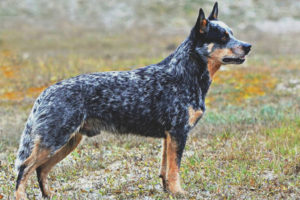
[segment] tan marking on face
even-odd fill
[[[201,109],[199,110],[194,110],[191,106],[188,108],[189,116],[189,124],[190,126],[194,126],[197,120],[203,115],[203,111]]]
[[[207,45],[207,49],[208,53],[212,52],[213,46],[214,48],[214,43],[210,43]]]
[[[175,194],[179,193],[183,194],[185,193],[183,189],[181,187],[180,183],[179,168],[177,164],[177,145],[174,139],[173,140],[169,132],[166,132],[166,136],[167,154],[167,185],[168,189],[170,192]]]
[[[221,49],[217,49],[210,53],[212,54],[208,55],[210,56],[210,58],[218,60],[221,62],[223,57],[228,56],[233,56],[234,54],[231,49],[227,48],[223,48]]]
[[[207,65],[211,80],[212,79],[213,79],[214,74],[219,70],[222,64],[222,59],[226,56],[234,56],[234,54],[232,50],[227,48],[223,48],[225,49],[217,49],[212,52],[209,54],[208,63]]]

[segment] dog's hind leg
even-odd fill
[[[166,178],[167,162],[167,140],[165,137],[162,141],[162,156],[161,161],[160,176],[159,176],[162,180],[163,189],[166,191],[167,189]]]
[[[71,137],[70,139],[67,144],[66,144],[61,148],[53,155],[52,155],[50,159],[42,165],[37,168],[37,171],[36,169],[39,184],[43,197],[49,197],[50,195],[50,193],[46,186],[47,180],[47,176],[52,168],[59,162],[62,160],[77,147],[80,142],[82,138],[82,135],[78,133]]]
[[[181,189],[179,172],[181,159],[182,155],[185,145],[187,137],[187,135],[183,132],[178,132],[177,130],[170,132],[166,132],[166,136],[167,156],[166,154],[167,160],[167,169],[166,173],[167,183],[167,188],[171,193],[176,194],[185,194],[185,192],[182,188]]]
[[[67,144],[66,144],[61,148],[55,152],[55,154],[51,156],[49,160],[48,160],[43,164],[36,169],[39,186],[41,190],[43,197],[50,197],[50,192],[47,186],[47,176],[52,168],[59,162],[62,160],[76,148],[82,139],[82,135],[80,133],[76,133],[73,137],[71,137]]]
[[[44,163],[49,159],[50,150],[41,146],[40,144],[40,140],[36,140],[30,156],[21,164],[18,174],[16,185],[16,191],[15,195],[17,200],[24,199],[26,199],[26,195],[25,190],[27,181],[32,172],[39,166]]]

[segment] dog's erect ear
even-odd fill
[[[207,32],[207,23],[208,23],[207,19],[206,19],[203,11],[202,8],[200,8],[199,13],[199,15],[197,21],[197,26],[196,26],[201,34]]]
[[[217,20],[218,16],[218,2],[215,2],[213,9],[208,19],[211,20]]]

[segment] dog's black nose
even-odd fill
[[[248,54],[251,49],[251,44],[250,44],[247,43],[243,45],[243,49],[245,52],[245,54]]]

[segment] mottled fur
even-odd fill
[[[231,30],[223,23],[217,20],[218,9],[216,3],[210,17],[206,19],[201,8],[196,23],[187,39],[170,55],[160,63],[129,71],[109,72],[85,74],[62,81],[47,88],[37,99],[27,121],[21,140],[16,162],[16,169],[18,173],[18,179],[16,196],[20,199],[24,197],[26,179],[20,190],[24,172],[30,173],[27,170],[28,166],[35,166],[43,195],[48,196],[44,183],[50,169],[76,147],[81,138],[78,134],[90,137],[97,135],[103,130],[119,134],[133,134],[152,137],[164,138],[162,167],[161,171],[164,187],[174,193],[183,193],[179,180],[179,171],[181,158],[188,134],[205,112],[205,98],[212,80],[212,68],[222,64],[233,63],[242,63],[246,54],[250,51],[250,45],[237,40],[233,36]],[[32,158],[33,150],[37,156],[41,152],[49,152],[42,157],[35,156],[36,160],[32,161],[27,159]],[[34,143],[38,138],[39,144]],[[212,65],[209,61],[216,63]]]

